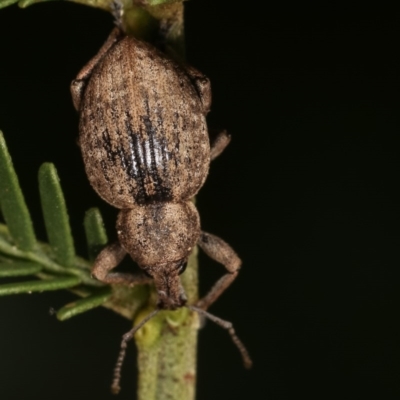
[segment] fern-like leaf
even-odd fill
[[[42,243],[36,240],[30,214],[25,202],[12,161],[7,149],[3,134],[0,131],[0,204],[6,225],[0,223],[0,278],[35,276],[40,279],[0,284],[0,296],[8,295],[69,289],[83,298],[65,306],[58,311],[57,316],[60,320],[65,320],[102,305],[113,310],[127,318],[132,318],[135,313],[147,299],[148,292],[145,288],[128,289],[106,285],[92,278],[90,273],[91,263],[107,242],[107,237],[100,211],[94,208],[87,211],[84,220],[84,227],[88,245],[89,261],[76,256],[65,199],[61,187],[60,182],[55,166],[50,163],[44,163],[39,170],[39,190],[46,229],[49,243]]]
[[[73,267],[75,260],[75,250],[65,201],[57,172],[53,164],[49,163],[45,163],[40,166],[38,177],[42,209],[49,242],[55,254],[57,262],[68,267]]]
[[[17,245],[21,250],[30,251],[34,250],[36,243],[36,239],[34,234],[32,221],[21,190],[19,184],[4,138],[3,134],[0,130],[0,175],[1,179],[0,192],[0,206],[11,236]]]

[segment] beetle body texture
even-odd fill
[[[142,205],[158,202],[176,202],[188,200],[194,196],[203,184],[208,172],[210,157],[210,148],[204,109],[200,95],[187,72],[176,63],[152,47],[131,37],[125,37],[114,45],[94,68],[81,99],[80,112],[80,144],[89,181],[101,197],[113,206],[122,209],[130,208],[134,203]]]
[[[92,270],[93,276],[106,283],[132,285],[154,283],[158,296],[157,309],[123,337],[114,376],[113,391],[119,392],[120,370],[127,342],[138,328],[160,309],[173,310],[186,305],[187,300],[179,275],[184,272],[188,257],[197,243],[211,258],[224,265],[227,271],[195,306],[187,305],[192,310],[202,313],[228,330],[241,353],[246,366],[251,366],[251,361],[246,349],[235,334],[231,323],[212,316],[205,311],[235,279],[242,261],[225,241],[201,230],[199,214],[191,199],[199,190],[206,179],[210,162],[222,152],[231,139],[225,132],[221,132],[210,146],[205,117],[210,108],[211,94],[209,80],[194,68],[180,65],[150,45],[130,37],[120,37],[121,32],[117,28],[110,36],[99,52],[81,71],[70,86],[74,105],[80,114],[79,141],[87,175],[92,186],[103,199],[120,210],[117,220],[118,242],[106,246],[96,258]],[[128,253],[144,273],[111,272]]]
[[[74,104],[80,115],[79,140],[87,175],[92,186],[103,199],[120,210],[117,222],[118,243],[110,245],[103,250],[96,259],[92,272],[97,279],[109,283],[136,284],[154,282],[159,297],[158,308],[175,309],[186,304],[186,297],[178,275],[184,271],[188,257],[195,245],[199,244],[208,255],[224,265],[228,272],[198,304],[206,310],[236,277],[241,261],[229,245],[217,237],[201,231],[199,215],[191,199],[199,190],[205,181],[209,168],[210,160],[219,155],[229,142],[229,137],[224,131],[210,144],[205,117],[209,110],[211,101],[211,91],[208,79],[192,67],[180,65],[150,45],[131,37],[121,36],[121,32],[115,29],[99,52],[81,71],[70,86]],[[128,252],[146,274],[137,275],[110,271],[116,267]]]

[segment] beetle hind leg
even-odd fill
[[[228,272],[219,279],[205,296],[197,302],[196,306],[204,310],[207,310],[211,304],[215,302],[224,291],[230,286],[237,276],[242,262],[233,249],[224,241],[218,237],[202,231],[198,244],[207,255],[224,266]]]
[[[226,130],[222,130],[215,135],[214,136],[211,140],[210,157],[211,161],[218,157],[225,149],[227,147],[231,140],[231,135],[228,134]]]
[[[185,69],[200,98],[201,102],[203,106],[203,112],[205,116],[209,112],[211,105],[211,87],[209,79],[203,74],[193,67],[185,65]]]

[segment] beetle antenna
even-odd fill
[[[114,394],[118,394],[120,390],[121,371],[123,362],[126,354],[126,350],[128,343],[136,332],[160,311],[159,309],[155,309],[155,310],[146,316],[140,323],[135,326],[128,332],[123,335],[120,347],[120,351],[117,360],[114,370],[114,374],[113,381],[111,387],[111,392]]]
[[[241,354],[244,365],[247,369],[251,368],[253,363],[248,352],[246,348],[242,342],[236,334],[232,323],[228,321],[222,319],[212,314],[211,314],[204,310],[195,306],[190,306],[190,305],[186,307],[200,314],[209,319],[218,325],[227,330],[236,346]]]

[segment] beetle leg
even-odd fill
[[[81,70],[76,77],[72,82],[70,87],[73,103],[76,110],[79,111],[82,95],[87,82],[90,77],[92,72],[94,68],[119,38],[121,34],[121,30],[118,28],[114,28],[108,38],[99,51]]]
[[[205,115],[209,112],[211,105],[211,87],[209,79],[204,75],[196,69],[190,66],[185,66],[185,69],[197,91],[202,103],[204,115]]]
[[[231,284],[237,276],[242,262],[233,249],[224,241],[218,237],[202,231],[198,244],[207,255],[224,266],[228,272],[218,280],[207,294],[203,298],[199,300],[196,306],[204,310],[207,310],[211,304],[215,302],[219,297]]]
[[[211,141],[211,145],[210,154],[211,161],[218,157],[225,149],[230,142],[231,140],[231,135],[229,135],[225,129],[217,134],[215,138]]]
[[[142,284],[151,283],[152,279],[141,273],[133,274],[116,272],[110,273],[109,271],[115,268],[120,263],[127,253],[118,242],[116,242],[104,248],[97,257],[92,268],[92,275],[101,282],[113,284],[124,284],[132,286],[136,284]]]

